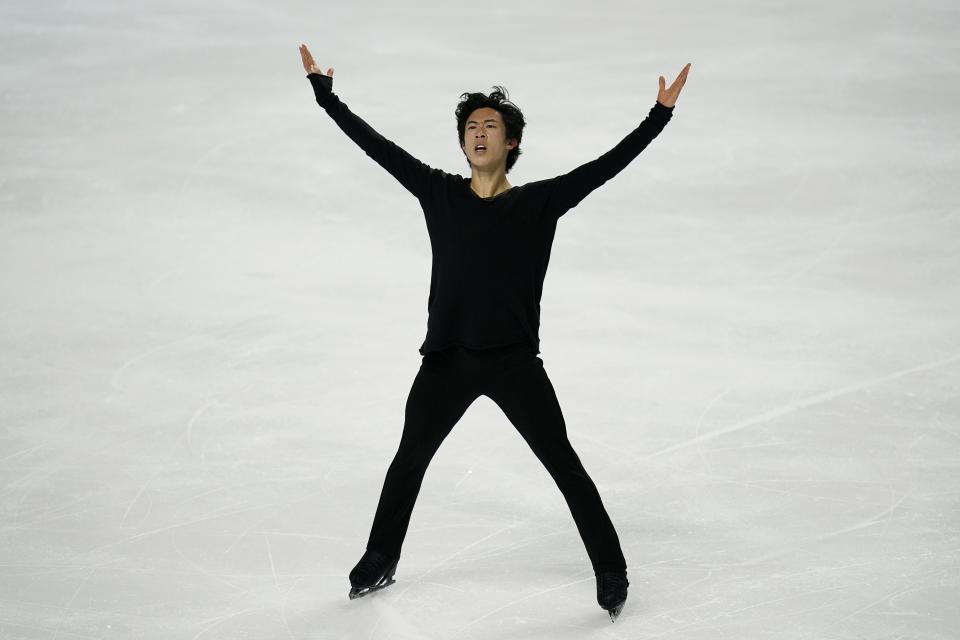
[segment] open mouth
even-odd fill
[[[480,154],[484,153],[486,151],[486,147],[483,145],[477,145],[475,148],[475,153]]]

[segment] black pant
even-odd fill
[[[595,571],[627,569],[618,537],[597,490],[567,438],[565,422],[553,387],[543,367],[543,362],[526,342],[503,347],[475,350],[457,346],[424,355],[406,402],[404,427],[398,450],[387,472],[366,549],[398,557],[426,469],[442,442],[475,399],[481,395],[491,398],[503,411],[553,478],[566,500]]]

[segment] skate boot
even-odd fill
[[[350,600],[362,597],[372,592],[377,591],[394,583],[393,576],[395,572],[399,558],[386,556],[376,551],[367,550],[361,559],[349,574],[349,579],[352,587],[349,593]]]
[[[625,571],[605,571],[596,574],[597,594],[598,604],[609,613],[612,623],[618,617],[625,603],[629,583]]]

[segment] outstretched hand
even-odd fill
[[[332,77],[334,72],[334,68],[328,68],[328,69],[325,75],[316,64],[305,44],[301,44],[299,48],[304,68],[308,74],[315,73]]]
[[[657,101],[668,107],[673,107],[682,88],[686,80],[691,63],[687,63],[675,80],[669,88],[665,88],[665,80],[663,76],[659,76],[659,91]]]

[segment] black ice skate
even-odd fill
[[[625,571],[619,572],[603,572],[596,574],[597,594],[598,604],[604,609],[608,611],[612,622],[618,617],[625,603],[629,583]]]
[[[352,587],[349,593],[350,600],[362,597],[372,592],[377,591],[394,583],[393,576],[396,570],[399,558],[386,556],[376,551],[367,550],[361,559],[349,574],[349,579]]]

